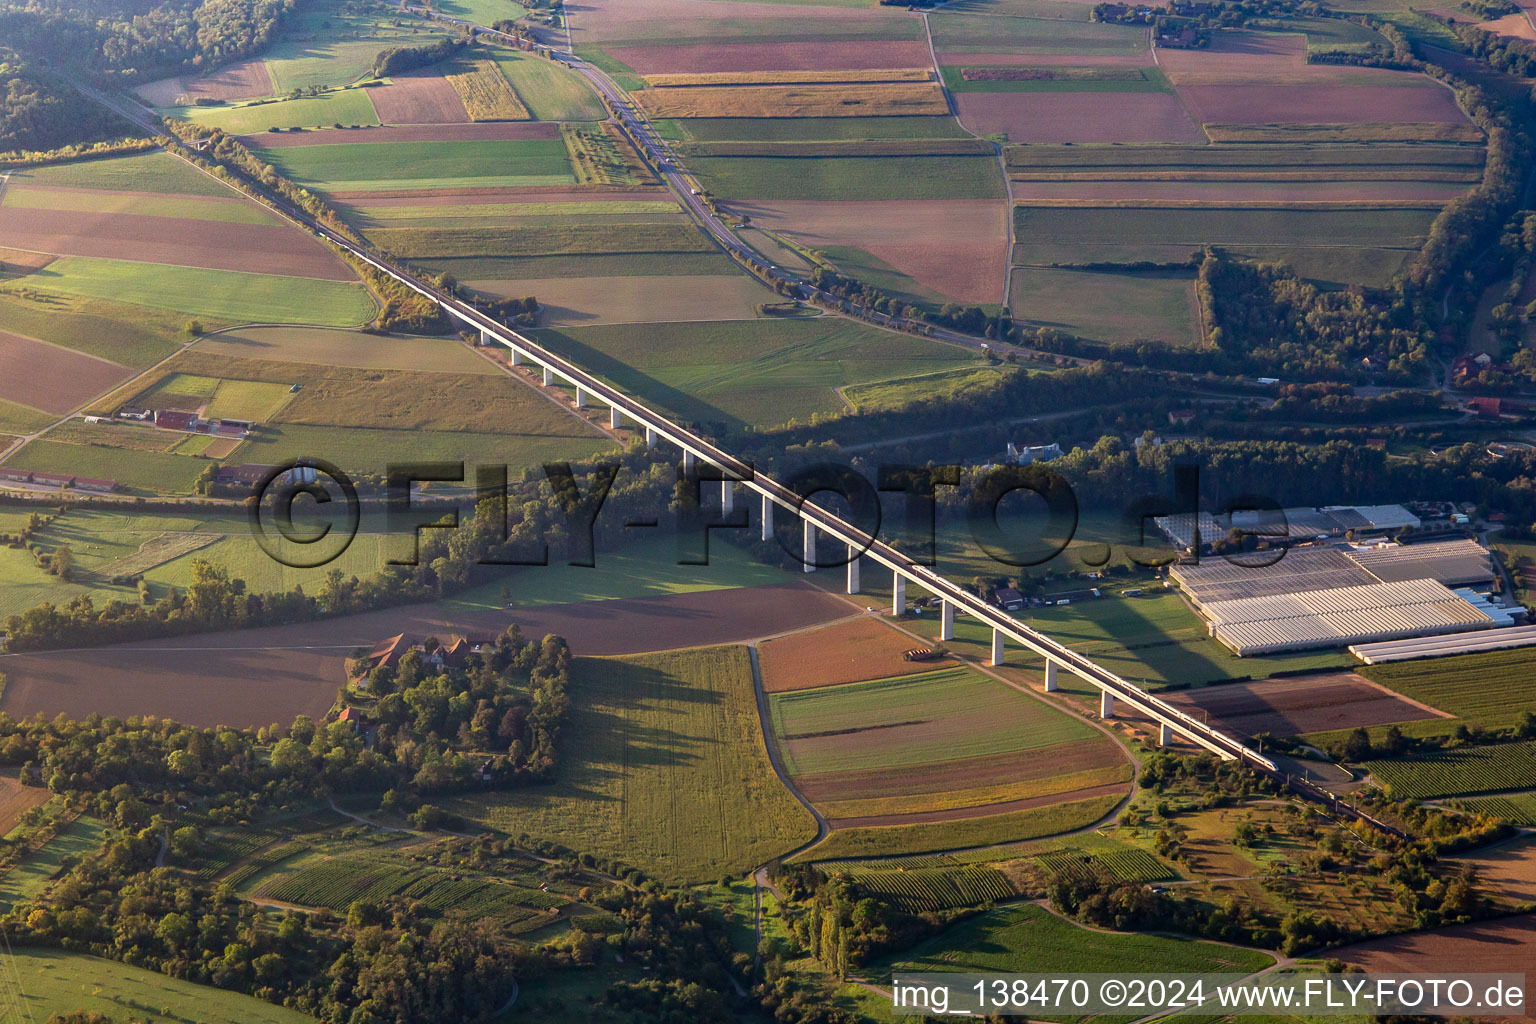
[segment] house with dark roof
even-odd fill
[[[156,410],[154,414],[154,423],[157,428],[169,430],[186,431],[193,431],[202,423],[196,413],[173,410]]]

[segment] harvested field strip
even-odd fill
[[[981,134],[1002,133],[1013,143],[1073,144],[1092,143],[1196,143],[1205,138],[1183,104],[1171,92],[1153,91],[1120,92],[1110,97],[1098,92],[1053,90],[1028,93],[965,91],[954,95],[958,117],[968,129]]]
[[[862,39],[813,37],[793,40],[787,35],[764,35],[759,27],[752,41],[703,41],[690,32],[689,42],[670,45],[605,46],[608,55],[643,75],[658,73],[711,73],[737,71],[853,69],[878,70],[901,67],[925,68],[932,62],[927,46],[914,37],[921,35],[920,23],[887,19],[887,31],[913,35],[910,41],[876,37]],[[818,28],[826,23],[818,20]]]
[[[470,230],[412,229],[383,229],[370,232],[372,242],[400,256],[419,258],[454,258],[544,256],[580,254],[672,252],[713,252],[713,246],[693,224],[678,216],[673,224],[622,223],[607,225],[586,225],[485,228]]]
[[[828,141],[800,142],[728,142],[684,143],[677,146],[679,154],[685,158],[696,157],[774,157],[793,158],[993,155],[991,144],[979,139],[940,140],[914,139],[909,140]]]
[[[854,71],[729,71],[725,72],[656,74],[644,76],[647,83],[654,88],[666,88],[734,85],[787,85],[927,82],[933,80],[933,72],[927,69],[910,68],[906,69],[877,69]]]
[[[164,533],[145,542],[135,554],[110,562],[94,572],[97,577],[109,579],[116,576],[129,576],[138,575],[216,542],[221,538],[214,534],[178,533]]]
[[[964,667],[920,675],[770,695],[770,715],[779,737],[806,735],[784,743],[786,767],[794,774],[905,765],[1027,749],[1094,735],[1091,727]]]
[[[494,61],[479,60],[466,63],[462,70],[452,70],[445,78],[458,94],[469,117],[474,121],[515,120],[528,120],[533,116]]]
[[[1101,208],[1024,205],[1015,208],[1015,228],[1023,246],[1070,254],[1080,246],[1095,244],[1127,246],[1138,244],[1242,244],[1258,238],[1272,245],[1340,244],[1416,248],[1425,238],[1436,209],[1422,204],[1376,210],[1326,204],[1298,208],[1275,205],[1240,207],[1203,205],[1165,206],[1126,203],[1104,204]]]
[[[1170,146],[1065,147],[1032,145],[1007,147],[1006,156],[1010,167],[1050,168],[1091,170],[1101,173],[1124,173],[1136,168],[1160,168],[1174,170],[1199,170],[1211,168],[1344,167],[1378,168],[1383,167],[1456,166],[1482,167],[1486,154],[1482,146],[1425,144],[1417,145],[1344,146],[1222,144],[1190,147]]]
[[[1470,187],[1468,182],[1383,181],[1223,182],[1154,181],[1126,182],[1059,182],[1015,181],[1014,197],[1017,202],[1035,204],[1053,203],[1099,205],[1109,202],[1125,202],[1138,204],[1219,202],[1228,206],[1284,203],[1297,204],[1354,202],[1380,208],[1390,204],[1420,205],[1446,202],[1464,193]]]
[[[1005,874],[991,867],[968,866],[963,868],[854,872],[849,877],[860,892],[894,904],[901,909],[912,914],[975,906],[1019,896],[1019,890]]]
[[[1130,795],[1130,788],[1125,781],[1121,781],[1043,795],[1013,799],[1001,802],[955,808],[908,812],[904,810],[867,816],[843,818],[829,817],[829,825],[834,829],[925,824],[967,820],[1048,807],[1059,804],[1103,797],[1124,797]]]
[[[952,93],[1040,93],[1065,92],[1126,94],[1131,93],[1168,93],[1173,90],[1166,77],[1157,68],[1120,66],[1100,67],[1030,67],[1013,65],[1005,67],[942,67],[942,75],[946,88]]]
[[[1123,797],[1112,795],[985,817],[935,823],[839,829],[830,834],[825,841],[793,859],[797,861],[889,856],[982,846],[1042,837],[1084,828],[1100,820],[1120,803]]]
[[[545,203],[490,203],[460,206],[450,205],[404,206],[364,205],[348,209],[348,219],[365,226],[377,222],[434,218],[471,218],[481,220],[509,217],[526,218],[584,216],[615,217],[656,214],[674,214],[680,212],[676,203],[670,200],[649,201]]]
[[[1267,143],[1286,142],[1309,143],[1439,142],[1477,143],[1483,141],[1483,133],[1473,125],[1453,122],[1354,124],[1222,124],[1213,122],[1202,125],[1206,136],[1214,143]]]
[[[947,116],[856,118],[807,118],[786,120],[774,118],[703,118],[666,122],[657,127],[670,128],[677,138],[701,142],[720,141],[787,142],[791,143],[920,139],[967,139],[971,138],[954,119]]]
[[[701,87],[685,89],[647,90],[632,94],[635,101],[649,116],[667,118],[720,117],[840,117],[941,115],[948,113],[948,104],[937,83],[898,83],[878,85]]]
[[[1006,195],[998,162],[988,155],[932,157],[828,157],[816,159],[732,157],[720,158],[696,158],[691,165],[698,178],[712,192],[724,198],[804,201],[992,199]]]
[[[1243,169],[1199,171],[1193,170],[1159,170],[1118,172],[1010,171],[1009,179],[1016,182],[1052,182],[1093,184],[1127,182],[1188,182],[1221,184],[1234,183],[1377,181],[1451,182],[1472,185],[1482,181],[1481,168],[1385,167],[1375,169],[1350,167],[1319,167],[1306,169]]]
[[[1397,798],[1423,799],[1432,797],[1483,793],[1536,787],[1536,741],[1532,741],[1444,751],[1404,760],[1385,760],[1365,762],[1363,767]]]
[[[952,663],[945,659],[934,661],[903,661],[903,652],[921,646],[902,633],[872,619],[861,619],[763,643],[759,648],[764,689],[771,693],[799,690],[840,683],[848,683],[928,671]]]
[[[1221,124],[1316,123],[1467,123],[1467,117],[1457,104],[1453,92],[1431,82],[1420,88],[1400,85],[1370,86],[1239,84],[1180,86],[1179,94],[1199,121]]]
[[[797,775],[796,786],[813,803],[883,799],[895,791],[907,799],[919,801],[932,797],[948,799],[963,789],[1015,785],[1049,784],[1059,777],[1081,777],[1080,786],[1096,785],[1122,776],[1097,777],[1090,774],[1109,765],[1117,771],[1128,762],[1110,737],[1098,734],[1081,739],[1006,753],[947,759],[897,768],[880,768]]]
[[[854,800],[816,801],[817,810],[830,819],[847,819],[944,812],[1006,804],[1096,789],[1103,786],[1129,783],[1133,773],[1130,763],[1124,761],[1070,774],[1052,773],[1034,781],[1019,781],[994,786],[957,789],[948,792],[920,795],[885,796]],[[890,792],[900,792],[900,775],[892,772]],[[953,762],[936,762],[936,768]]]
[[[392,77],[389,83],[369,90],[368,95],[381,123],[397,125],[429,125],[463,123],[470,119],[458,91],[435,69],[400,74]]]
[[[270,225],[276,223],[275,219],[254,203],[231,197],[226,199],[70,188],[40,187],[13,187],[4,190],[3,207],[12,208],[88,212],[216,221],[230,223]]]

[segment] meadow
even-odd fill
[[[930,673],[769,695],[770,717],[788,769],[794,775],[911,765],[1029,749],[1095,737],[1092,727],[963,666]]]
[[[342,0],[317,0],[294,14],[277,43],[263,53],[277,94],[284,95],[295,89],[333,87],[355,82],[369,75],[378,52],[390,46],[421,45],[452,34],[450,28],[411,18],[402,18],[384,5],[361,5]]]
[[[996,199],[1006,195],[998,162],[989,155],[963,156],[831,157],[698,157],[690,161],[690,168],[708,191],[722,198],[748,199],[847,200]]]
[[[1380,760],[1364,762],[1363,767],[1397,799],[1424,799],[1434,797],[1477,794],[1536,787],[1536,741],[1454,749],[1397,760]]]
[[[6,460],[6,467],[114,480],[125,493],[143,495],[183,495],[192,493],[196,481],[208,464],[205,460],[160,452],[131,450],[97,445],[82,445],[39,438],[29,442]]]
[[[1169,936],[1106,932],[1081,928],[1035,905],[1021,905],[993,911],[956,925],[880,966],[878,973],[934,971],[987,972],[1134,972],[1153,965],[1165,973],[1221,972],[1250,973],[1274,963],[1274,955],[1261,951]]]
[[[731,276],[740,273],[728,257],[718,251],[695,253],[669,253],[664,260],[647,253],[607,253],[567,256],[481,257],[423,260],[421,265],[433,271],[450,273],[456,280],[470,282],[537,280],[555,278],[601,277],[690,277]]]
[[[303,185],[333,190],[380,191],[407,188],[545,186],[575,183],[564,143],[559,140],[464,140],[456,141],[329,144],[261,150],[261,155],[286,177]]]
[[[699,882],[745,871],[810,840],[817,834],[812,819],[776,779],[763,744],[745,648],[719,647],[618,659],[577,658],[572,671],[571,716],[563,731],[560,771],[553,785],[517,792],[449,800],[450,808],[480,824],[514,835],[526,834],[618,859],[671,882]]]
[[[136,192],[229,198],[234,194],[229,187],[164,151],[123,157],[58,164],[13,172],[12,183]]]
[[[1038,327],[1050,326],[1092,340],[1114,343],[1147,340],[1177,348],[1201,345],[1193,272],[1170,272],[1116,273],[1021,267],[1013,270],[1011,301],[1023,321]]]
[[[232,197],[214,199],[185,195],[165,196],[125,190],[117,194],[66,192],[20,187],[13,184],[5,190],[3,205],[10,208],[68,211],[215,221],[227,223],[268,225],[276,223],[275,219],[256,205]]]
[[[340,327],[358,326],[373,319],[378,307],[366,289],[358,283],[289,277],[85,257],[64,257],[24,279],[28,289],[89,299],[116,300],[131,295],[139,304],[229,323],[251,322],[274,323],[288,322]],[[14,292],[18,284],[12,282],[3,289]]]
[[[623,253],[707,253],[717,251],[711,241],[681,213],[664,213],[662,224],[605,217],[597,224],[570,223],[566,218],[552,219],[547,224],[505,223],[492,227],[482,220],[474,227],[452,228],[419,227],[375,229],[369,232],[369,238],[381,247],[407,258],[432,259],[495,258]]]
[[[104,840],[106,825],[93,818],[80,818],[66,824],[38,850],[23,857],[18,865],[0,875],[0,905],[10,909],[36,896],[45,890],[57,874],[97,851]]]
[[[535,119],[543,121],[601,121],[608,115],[602,102],[581,77],[558,63],[523,54],[495,52],[495,62]]]
[[[163,115],[237,135],[250,135],[274,128],[283,129],[328,127],[337,123],[345,125],[378,125],[381,121],[365,89],[341,89],[312,97],[266,101],[226,106],[199,106],[166,108]]]
[[[817,318],[805,320],[768,320],[662,324],[540,330],[534,336],[550,348],[623,389],[693,422],[726,424],[727,429],[764,428],[844,409],[836,388],[975,363],[974,357],[959,349],[838,319]]]
[[[995,815],[922,824],[844,828],[837,829],[818,845],[792,859],[799,861],[814,861],[896,856],[988,846],[1061,834],[1087,828],[1104,818],[1124,799],[1120,795],[1106,795]]]
[[[50,949],[18,948],[12,952],[16,980],[23,993],[24,1012],[34,1020],[52,1019],[52,1015],[88,1012],[104,1015],[102,1019],[131,1020],[145,1024],[271,1024],[313,1024],[314,1018],[246,995],[168,977],[160,973],[94,957]]]
[[[591,428],[585,429],[573,418],[557,434],[542,434],[457,430],[424,430],[412,427],[361,427],[281,423],[247,440],[238,453],[239,460],[271,465],[317,453],[352,474],[381,474],[403,458],[424,461],[510,466],[514,475],[548,461],[583,461],[613,450],[616,443]]]

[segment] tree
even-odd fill
[[[180,858],[188,858],[196,855],[203,848],[203,838],[201,833],[196,827],[186,826],[176,830],[171,837],[170,850]]]
[[[1360,761],[1369,759],[1373,753],[1373,749],[1368,732],[1363,728],[1357,728],[1350,733],[1344,747],[1344,758],[1351,761]]]
[[[65,581],[70,579],[74,563],[73,553],[68,544],[61,544],[52,554],[49,566],[54,575]]]

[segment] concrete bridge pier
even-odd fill
[[[810,519],[806,518],[803,522],[803,567],[805,572],[814,572],[816,556],[816,527]]]
[[[721,480],[721,500],[722,510],[724,514],[728,515],[734,510],[734,494],[735,482],[731,480]]]
[[[1166,723],[1159,723],[1159,746],[1166,747],[1172,745],[1173,741],[1173,733],[1171,727]]]
[[[1005,639],[1002,631],[994,628],[992,639],[991,666],[1000,666],[1004,664],[1005,650]]]
[[[513,348],[510,351],[510,365],[515,367],[524,365],[526,361],[522,353],[519,349]]]
[[[479,341],[478,343],[480,347],[488,347],[493,343],[493,339],[485,329],[481,329],[479,333]]]
[[[939,639],[943,641],[950,641],[954,639],[955,605],[946,599],[941,599],[941,621]]]
[[[768,496],[763,495],[761,505],[761,540],[767,541],[773,538],[773,524],[774,504]]]
[[[656,447],[660,442],[660,434],[652,427],[646,425],[645,432],[646,442],[649,447]]]
[[[1102,719],[1109,719],[1114,717],[1114,711],[1115,703],[1113,695],[1106,689],[1101,692],[1101,700],[1100,715]]]
[[[849,595],[860,593],[860,566],[861,552],[851,544],[848,550],[850,559],[847,565],[846,591]]]
[[[610,407],[610,429],[616,430],[620,428],[622,424],[622,415],[617,405]]]
[[[906,603],[906,578],[899,573],[893,571],[893,592],[892,615],[898,617],[904,615]]]
[[[1045,664],[1044,685],[1045,692],[1056,692],[1059,688],[1057,680],[1057,663],[1048,657]]]
[[[544,366],[542,372],[542,378],[543,386],[548,387],[553,386],[556,380],[554,372],[549,366]]]
[[[588,392],[582,387],[578,385],[575,391],[575,408],[588,408],[589,398]]]
[[[696,461],[696,457],[692,452],[685,450],[683,453],[683,468],[685,475],[694,473]]]

